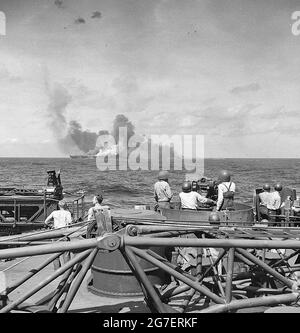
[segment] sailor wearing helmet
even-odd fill
[[[231,181],[231,177],[230,173],[226,170],[222,170],[219,175],[218,180],[219,180],[218,191],[217,207],[217,211],[224,210],[234,210],[234,199],[235,187],[235,183]]]
[[[259,200],[259,204],[260,204],[259,208],[260,214],[262,219],[267,219],[269,218],[269,214],[268,210],[270,206],[271,204],[272,206],[273,194],[270,192],[271,188],[269,184],[264,184],[263,187],[263,192],[262,192],[258,194]]]
[[[170,208],[170,202],[173,195],[170,186],[168,182],[169,174],[167,171],[160,171],[158,176],[158,180],[154,185],[154,197],[157,203],[159,208]]]

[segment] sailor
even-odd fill
[[[234,201],[235,187],[235,183],[231,181],[231,177],[230,173],[226,170],[222,170],[219,175],[218,180],[219,180],[218,191],[217,208],[216,206],[217,211],[224,210],[234,210]]]
[[[213,200],[205,197],[195,191],[192,191],[192,184],[189,180],[182,183],[182,192],[179,193],[179,197],[181,202],[181,210],[191,210],[195,211],[199,208],[199,204],[207,204],[214,205],[217,203]],[[197,267],[197,260],[198,252],[197,248],[189,247],[185,247],[181,248],[177,248],[180,255],[177,260],[177,264],[180,265],[182,270],[189,272],[192,267]],[[196,238],[195,234],[189,234],[185,235],[181,235],[180,237],[185,238]],[[210,254],[215,258],[216,258],[218,254],[215,250],[211,248]],[[204,249],[205,255],[207,254],[206,249]]]
[[[47,217],[45,221],[45,225],[48,226],[51,222],[49,221],[53,220],[53,228],[56,229],[66,227],[72,223],[72,217],[70,211],[68,210],[67,203],[63,200],[62,200],[58,202],[59,210],[54,211]],[[63,264],[70,260],[70,252],[64,252],[61,256],[57,258],[53,261],[54,269],[56,270],[62,266],[62,264]]]
[[[267,205],[269,217],[271,214],[271,221],[273,222],[277,221],[277,218],[275,216],[275,215],[279,215],[281,211],[280,209],[281,207],[281,197],[280,193],[282,190],[282,185],[279,183],[278,183],[274,186],[274,190],[271,194],[270,202],[268,206]]]
[[[213,200],[205,197],[201,195],[197,192],[196,191],[192,191],[192,185],[190,181],[185,181],[182,186],[182,191],[179,195],[181,202],[181,209],[185,210],[189,209],[190,210],[197,210],[199,207],[199,203],[215,205],[217,203]]]
[[[264,184],[263,187],[263,192],[262,192],[258,194],[259,200],[259,209],[260,215],[262,219],[267,219],[268,221],[269,216],[268,212],[268,208],[272,203],[272,193],[270,192],[271,188],[269,184]]]
[[[53,227],[54,229],[66,227],[72,223],[72,217],[70,211],[68,210],[67,203],[63,200],[62,200],[58,202],[59,210],[56,210],[51,213],[46,219],[44,223],[48,226],[51,222],[49,221],[53,220]]]
[[[95,219],[95,215],[98,211],[102,211],[105,209],[109,209],[109,206],[103,205],[101,205],[103,201],[103,197],[101,194],[97,194],[99,195],[94,196],[93,201],[94,206],[89,209],[88,214],[88,221]]]
[[[291,206],[292,212],[293,210],[293,215],[298,217],[300,212],[299,199],[297,196],[297,200],[295,200]],[[299,219],[295,221],[298,221],[296,222],[295,222],[293,226],[297,226],[298,227],[300,226]]]
[[[169,174],[167,171],[160,171],[158,176],[158,180],[154,185],[154,197],[157,203],[159,208],[170,208],[170,202],[173,195],[170,186],[168,182]]]

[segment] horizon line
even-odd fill
[[[0,156],[0,159],[4,159],[2,158],[9,159],[47,159],[51,158],[56,159],[71,159],[69,160],[73,159],[67,156],[22,156]],[[300,155],[299,157],[204,157],[204,161],[206,159],[300,159]]]

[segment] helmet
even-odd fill
[[[192,186],[191,182],[187,181],[186,181],[182,184],[182,188],[183,192],[187,193],[190,192],[191,192]]]
[[[213,212],[211,213],[210,214],[208,220],[210,223],[211,224],[220,224],[220,217],[218,213],[217,212]]]
[[[282,186],[280,183],[277,183],[274,187],[275,191],[281,191],[283,187]]]
[[[231,176],[229,172],[230,171],[225,170],[221,170],[223,171],[220,171],[219,176],[218,178],[220,182],[229,182],[231,178]]]
[[[263,188],[265,191],[270,191],[270,187],[271,188],[269,184],[265,184],[264,183]]]
[[[160,171],[158,177],[159,180],[168,180],[169,175],[168,171]]]

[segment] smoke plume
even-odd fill
[[[68,125],[68,132],[65,138],[64,137],[65,142],[73,142],[79,150],[85,153],[89,153],[91,149],[95,147],[98,135],[96,134],[98,133],[91,132],[87,130],[82,130],[82,126],[76,121],[70,121]]]
[[[119,129],[120,127],[124,127],[127,128],[127,143],[131,137],[135,134],[135,129],[134,125],[130,122],[128,118],[122,114],[118,114],[114,120],[113,125],[112,135],[113,135],[117,144],[119,143]]]
[[[49,120],[49,124],[52,131],[55,136],[58,140],[63,151],[66,152],[68,151],[68,146],[72,146],[73,144],[72,142],[64,141],[64,138],[66,134],[67,123],[65,115],[67,106],[71,102],[72,98],[68,92],[65,88],[59,85],[55,85],[53,89],[50,88],[46,81],[46,86],[49,97],[49,104],[47,110],[47,115]]]
[[[119,143],[119,128],[123,127],[127,128],[127,139],[129,140],[135,133],[135,127],[124,114],[118,114],[115,118],[112,125],[112,130],[106,130],[102,129],[97,132],[93,132],[82,128],[82,126],[79,122],[74,120],[68,121],[66,117],[67,110],[72,101],[72,97],[66,88],[58,84],[50,86],[47,73],[45,74],[45,82],[46,92],[49,99],[49,103],[47,109],[47,116],[49,125],[63,153],[69,154],[90,155],[95,155],[99,152],[99,148],[96,147],[96,143],[99,136],[109,134],[113,135],[117,144]]]
[[[99,130],[98,133],[83,129],[81,124],[78,121],[72,120],[69,123],[66,118],[66,112],[68,107],[72,100],[72,97],[67,90],[67,89],[62,86],[57,84],[51,89],[46,79],[46,86],[49,99],[49,104],[47,110],[47,115],[50,127],[57,140],[60,148],[64,153],[69,154],[97,155],[99,149],[95,146],[99,135],[103,135],[112,134],[114,137],[117,144],[119,141],[119,128],[123,127],[127,128],[128,141],[134,134],[134,126],[127,117],[122,114],[117,115],[113,122],[112,131],[106,130]]]

